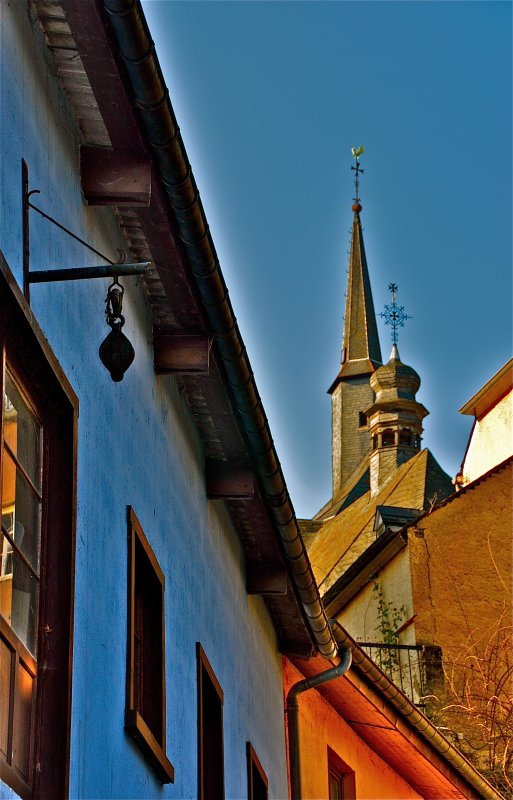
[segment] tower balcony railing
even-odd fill
[[[429,693],[428,687],[429,669],[432,648],[421,645],[406,645],[371,642],[358,642],[358,644],[407,697],[421,709],[425,708],[425,700]]]

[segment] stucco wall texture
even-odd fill
[[[409,546],[413,592],[413,606],[416,614],[415,627],[418,642],[439,645],[449,655],[457,651],[471,638],[476,639],[491,632],[503,613],[510,615],[512,596],[512,469],[511,464],[423,518],[419,525],[423,532],[423,537],[409,535]]]
[[[32,309],[79,398],[75,624],[70,789],[70,798],[196,798],[197,790],[196,640],[201,642],[224,691],[225,779],[227,799],[247,796],[245,741],[250,740],[268,776],[270,798],[284,798],[287,794],[281,663],[271,622],[262,600],[246,595],[242,550],[222,503],[206,499],[203,471],[204,454],[175,379],[153,374],[150,314],[135,278],[123,279],[125,331],[137,354],[122,383],[114,384],[98,358],[98,346],[108,332],[103,312],[108,279],[32,286]],[[41,189],[36,203],[112,259],[118,247],[124,247],[111,210],[87,207],[80,192],[78,132],[64,96],[52,76],[37,28],[31,24],[27,3],[0,3],[1,85],[0,246],[20,284],[22,279],[21,158],[28,162],[31,189]],[[126,505],[132,505],[166,577],[165,604],[167,721],[167,754],[175,768],[175,784],[162,786],[124,729],[127,590],[127,550]],[[33,268],[89,266],[99,263],[97,257],[31,213],[31,262]],[[0,783],[0,798],[15,796]]]
[[[485,770],[498,768],[508,734],[507,705],[511,690],[511,679],[507,677],[511,667],[511,613],[513,588],[512,577],[512,463],[494,472],[419,522],[424,535],[410,538],[410,554],[417,643],[438,645],[443,660],[432,675],[432,709],[441,723],[458,736],[458,745],[466,755]]]
[[[398,775],[375,753],[367,745],[336,712],[317,690],[313,689],[300,695],[300,753],[303,800],[325,800],[329,797],[328,786],[328,746],[355,772],[355,787],[357,800],[408,800],[421,797],[418,793]],[[300,672],[285,659],[283,668],[285,693],[295,683],[303,678]]]
[[[413,616],[412,590],[410,568],[410,562],[406,548],[401,551],[366,584],[343,608],[337,617],[340,622],[353,638],[361,642],[379,642],[383,641],[377,594],[373,587],[377,584],[382,594],[383,603],[390,609],[397,608],[399,612],[401,626]],[[415,645],[415,626],[413,622],[400,633],[398,643],[402,645]]]
[[[509,391],[485,416],[475,422],[462,470],[465,482],[471,482],[513,454],[513,391]]]

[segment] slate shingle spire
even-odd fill
[[[382,358],[366,257],[360,218],[361,205],[357,202],[353,206],[354,213],[349,263],[342,349],[340,378],[346,375],[368,374],[382,364]]]
[[[333,501],[341,494],[344,485],[353,474],[364,457],[370,453],[370,436],[364,411],[373,402],[374,394],[370,384],[370,376],[382,363],[382,359],[360,218],[361,207],[358,195],[358,177],[361,170],[358,157],[359,152],[352,149],[355,160],[355,197],[352,209],[354,213],[349,262],[343,337],[340,370],[329,391],[332,397],[332,461]]]

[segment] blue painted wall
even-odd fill
[[[150,312],[136,278],[126,278],[125,283],[125,331],[135,347],[136,358],[121,384],[114,384],[98,359],[97,348],[108,331],[104,318],[104,301],[108,280],[31,286],[32,309],[80,400],[74,663],[70,798],[196,798],[197,790],[196,640],[201,642],[224,691],[225,769],[226,798],[247,797],[245,742],[251,740],[268,776],[271,798],[287,797],[281,664],[271,623],[262,600],[245,594],[242,550],[222,502],[206,500],[202,448],[175,379],[153,374]],[[30,187],[42,190],[34,201],[111,258],[123,244],[111,210],[86,207],[81,195],[78,168],[80,134],[47,59],[41,36],[23,0],[0,3],[0,149],[0,248],[21,284],[21,158],[29,163]],[[124,729],[126,646],[126,505],[133,506],[166,577],[167,754],[175,768],[175,783],[163,788]],[[32,213],[31,261],[33,268],[84,266],[99,263],[96,257]],[[16,796],[0,783],[0,798]]]

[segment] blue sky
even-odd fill
[[[512,119],[511,2],[343,2],[151,0],[143,3],[240,327],[250,357],[297,516],[312,516],[331,494],[331,410],[327,390],[339,370],[353,185],[351,146],[363,144],[362,223],[376,312],[390,301],[386,286],[393,280],[400,287],[397,300],[411,317],[399,337],[400,358],[417,370],[423,382],[417,398],[429,409],[423,440],[451,476],[458,472],[472,423],[457,410],[512,354]],[[378,319],[383,357],[387,361],[391,347],[390,331]]]

